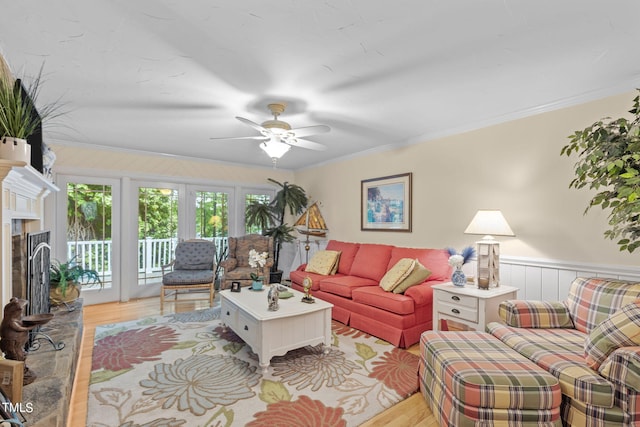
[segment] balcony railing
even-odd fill
[[[102,276],[111,276],[112,272],[112,241],[79,241],[77,242],[69,242],[67,246],[67,259],[73,259],[84,268],[96,270]],[[178,239],[152,239],[142,239],[138,241],[138,273],[144,273],[149,274],[161,272],[161,267],[171,262]],[[216,245],[216,249],[219,253],[226,247],[227,241],[227,237],[217,237],[206,239],[214,241]]]

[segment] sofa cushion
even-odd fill
[[[400,258],[411,258],[416,259],[425,267],[431,271],[430,280],[443,281],[450,281],[452,269],[448,263],[449,255],[445,249],[431,249],[415,248],[393,247],[389,261],[389,267],[394,265]]]
[[[430,270],[426,269],[416,258],[415,262],[414,267],[410,274],[400,283],[391,291],[394,293],[399,294],[403,293],[411,287],[418,285],[424,282],[431,274]]]
[[[574,280],[570,288],[568,297],[565,302],[577,330],[588,333],[621,307],[632,302],[640,297],[640,283],[614,279],[592,278],[579,278]]]
[[[360,245],[359,243],[343,242],[334,240],[330,240],[325,248],[328,250],[332,250],[341,252],[338,267],[337,273],[348,275],[349,274],[356,254],[358,250]]]
[[[551,302],[535,300],[508,300],[500,303],[498,309],[500,318],[509,326],[524,328],[574,328],[574,326],[566,306],[560,302]]]
[[[350,275],[374,280],[378,284],[384,275],[386,273],[393,246],[378,244],[361,244],[355,257],[351,268]]]
[[[413,272],[416,263],[416,259],[406,258],[402,258],[392,267],[384,275],[380,282],[380,287],[387,292],[391,291],[403,281],[408,276]]]
[[[305,269],[305,271],[325,275],[335,274],[338,267],[338,262],[340,255],[340,251],[326,250],[320,250],[314,254]]]
[[[572,399],[576,399],[591,405],[609,408],[614,404],[614,389],[612,384],[596,372],[587,366],[584,359],[584,346],[585,334],[573,329],[558,328],[554,329],[529,329],[508,327],[497,322],[492,322],[487,325],[487,331],[541,367],[549,372],[559,380],[563,394]]]
[[[301,285],[305,277],[309,277],[312,281],[312,285],[311,290],[316,291],[320,289],[320,281],[328,277],[327,276],[309,272],[305,271],[304,272],[304,268],[296,270],[290,272],[290,278],[292,282]],[[330,277],[341,277],[345,275],[337,273],[336,275]]]
[[[415,305],[413,299],[404,295],[391,293],[384,291],[380,286],[368,286],[364,287],[360,287],[356,289],[352,289],[352,297],[353,301],[369,306],[375,307],[394,313],[404,315],[413,313],[415,309]]]
[[[319,289],[322,291],[348,298],[352,298],[352,290],[364,286],[374,286],[378,288],[378,282],[374,280],[355,276],[323,276],[319,283]]]
[[[618,348],[629,346],[640,345],[640,298],[632,303],[624,306],[591,331],[585,341],[585,356],[588,366],[597,370],[611,352]]]

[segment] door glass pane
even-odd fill
[[[255,202],[258,202],[268,204],[271,198],[269,195],[263,194],[245,194],[245,203],[244,208]],[[262,234],[263,231],[262,228],[257,225],[250,225],[245,222],[245,234]]]
[[[105,288],[112,288],[112,187],[108,185],[85,184],[79,183],[67,183],[68,208],[67,215],[67,260],[73,260],[86,269],[93,269],[98,273]],[[89,286],[83,286],[82,290],[100,289],[99,284]]]
[[[178,224],[178,191],[168,189],[139,187],[138,204],[138,284],[142,285],[160,282],[162,275],[162,266],[170,263],[173,258],[173,252],[177,242]]]
[[[196,191],[195,210],[196,238],[211,240],[215,242],[217,251],[220,259],[222,259],[226,253],[227,240],[229,227],[229,205],[229,194],[224,192]]]

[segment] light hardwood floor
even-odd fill
[[[160,314],[159,303],[159,298],[146,298],[122,303],[118,302],[89,306],[85,306],[83,311],[84,329],[79,363],[74,385],[68,423],[67,427],[85,427],[88,391],[95,326],[104,324],[122,322],[148,316]],[[436,427],[437,423],[422,395],[419,392],[363,424],[364,427],[395,426]],[[165,314],[174,310],[180,312],[189,311],[206,307],[206,301],[168,303],[165,307]],[[416,354],[419,346],[415,345],[408,350]]]

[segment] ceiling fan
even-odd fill
[[[222,138],[210,138],[215,140],[220,139],[230,140],[235,139],[250,139],[261,140],[260,148],[267,153],[274,163],[286,153],[292,146],[297,147],[320,151],[326,150],[326,146],[309,140],[301,139],[303,137],[330,132],[330,127],[325,125],[319,125],[303,127],[293,129],[288,123],[278,119],[279,115],[285,111],[286,103],[269,103],[268,108],[273,115],[273,119],[259,124],[242,117],[236,117],[236,119],[260,132],[259,136],[230,137]]]

